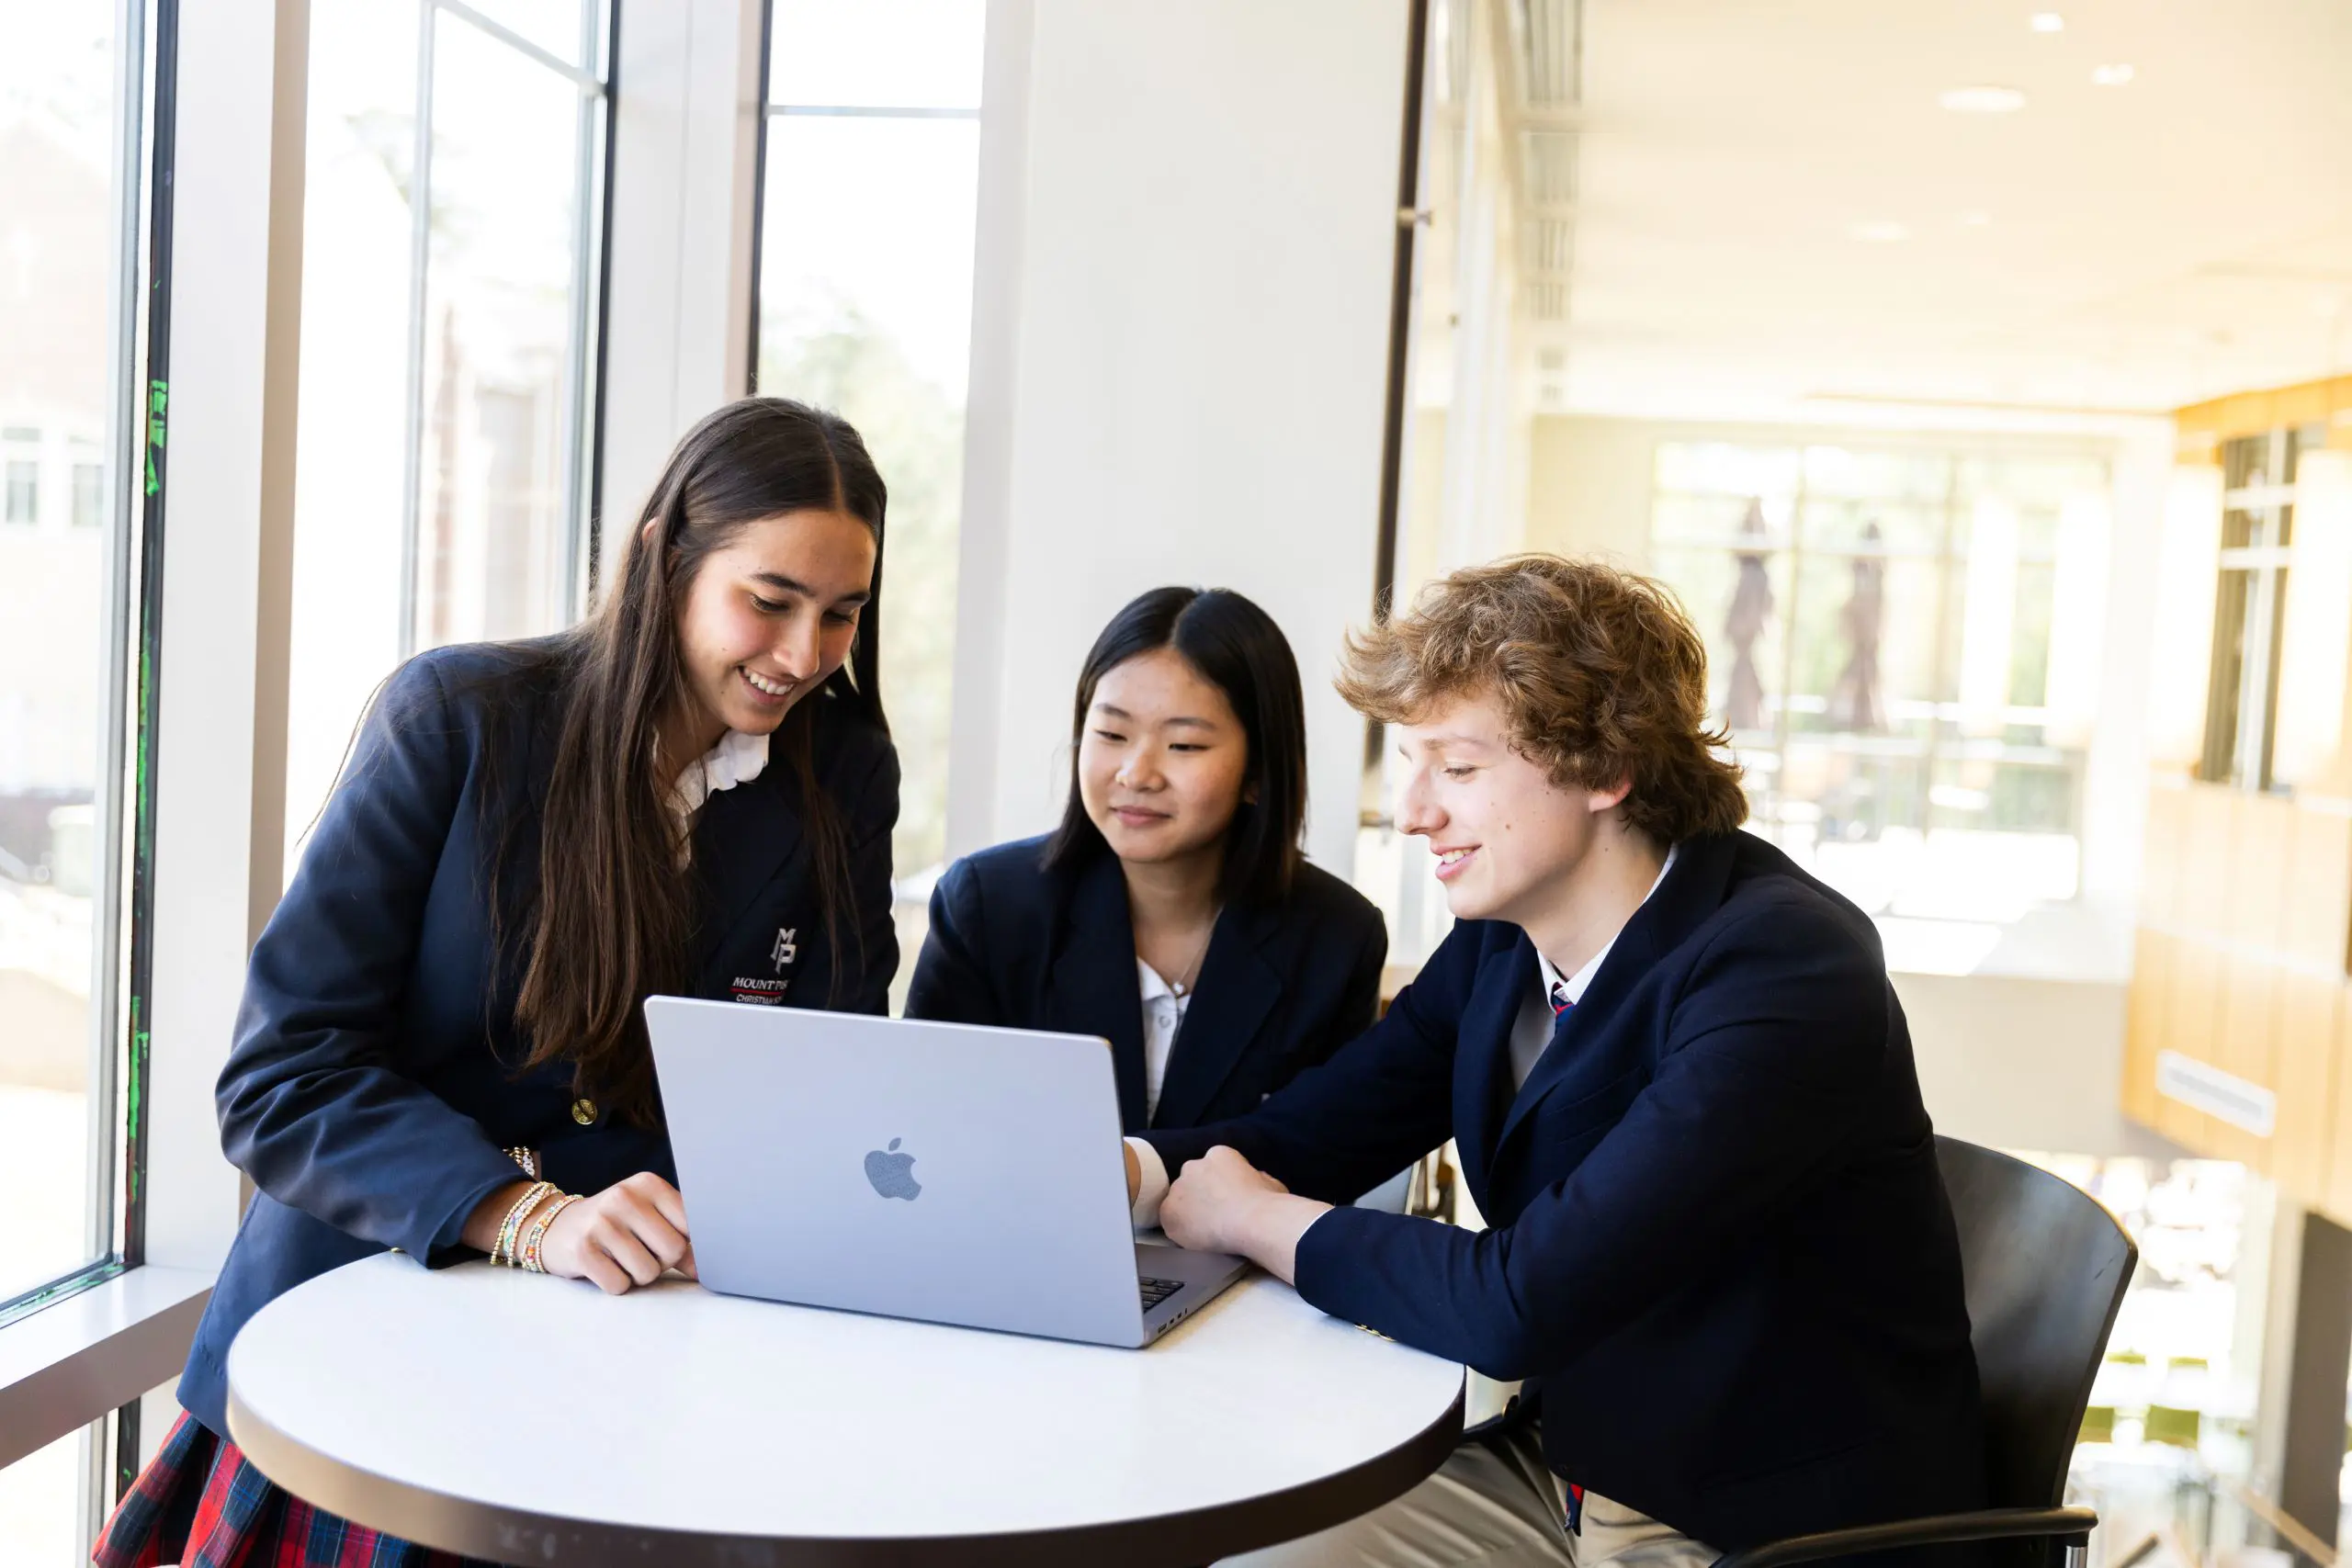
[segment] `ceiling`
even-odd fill
[[[2132,0],[2042,0],[2064,17],[2063,32],[2034,31],[2034,4],[1949,0],[1584,0],[1573,257],[1565,321],[1537,324],[1540,409],[1722,418],[1838,417],[1870,401],[1980,404],[2024,410],[2165,411],[2205,397],[2352,370],[2352,7],[2342,0],[2240,0],[2226,6]],[[1938,105],[1945,90],[1984,84],[2022,90],[2026,107],[2006,115],[1961,114]],[[2096,67],[2130,64],[2127,85],[2094,85]]]

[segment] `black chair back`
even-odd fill
[[[1986,1427],[1988,1503],[1995,1507],[2053,1507],[2062,1502],[2067,1470],[2095,1374],[2138,1257],[2135,1244],[2100,1203],[2056,1176],[1998,1152],[1938,1135],[1938,1160],[1955,1218]]]

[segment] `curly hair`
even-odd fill
[[[1392,724],[1419,722],[1450,699],[1490,697],[1504,710],[1512,750],[1544,768],[1555,786],[1604,790],[1629,782],[1623,819],[1662,845],[1738,828],[1748,813],[1739,767],[1720,753],[1729,736],[1706,723],[1706,657],[1702,638],[1671,592],[1657,582],[1595,562],[1530,553],[1457,571],[1423,588],[1408,613],[1350,636],[1337,690],[1371,720]]]

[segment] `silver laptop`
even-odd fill
[[[1136,1242],[1128,1209],[1111,1048],[1099,1038],[657,997],[645,1003],[652,1050],[701,1282],[726,1293],[1123,1347],[1144,1347],[1221,1292],[1245,1270],[1244,1259]]]

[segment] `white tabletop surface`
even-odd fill
[[[680,1280],[613,1299],[588,1286],[474,1263],[435,1272],[390,1254],[336,1269],[266,1304],[238,1337],[228,1358],[231,1437],[266,1473],[323,1508],[422,1543],[519,1563],[1193,1562],[1317,1529],[1400,1494],[1439,1464],[1459,1431],[1462,1369],[1329,1318],[1280,1282],[1254,1273],[1147,1350],[1107,1348],[718,1296]]]

